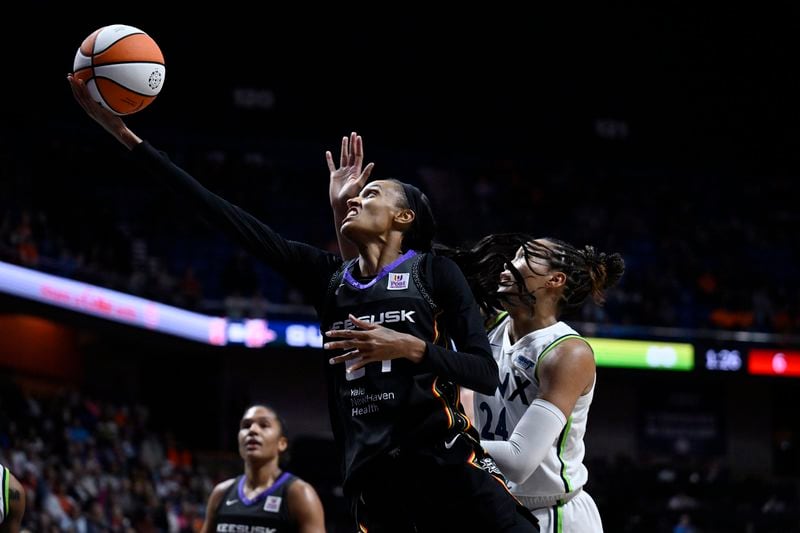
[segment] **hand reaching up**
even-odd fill
[[[70,85],[74,97],[77,102],[92,119],[103,127],[108,132],[129,149],[133,149],[137,145],[143,141],[129,129],[121,118],[105,108],[93,99],[88,89],[83,81],[75,78],[72,74],[68,74],[67,79]]]

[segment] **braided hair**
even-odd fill
[[[624,272],[625,265],[621,255],[617,253],[608,254],[604,252],[598,252],[593,246],[587,245],[582,248],[578,248],[566,242],[552,238],[544,238],[551,245],[534,243],[527,243],[524,247],[530,245],[548,250],[544,258],[552,269],[564,272],[567,278],[559,305],[560,312],[566,312],[579,308],[590,296],[597,305],[602,305],[605,300],[605,291],[617,284]]]
[[[620,254],[597,252],[593,246],[585,246],[580,249],[562,240],[547,237],[538,239],[526,233],[502,233],[485,236],[469,248],[456,248],[438,244],[433,248],[437,254],[449,257],[456,262],[463,272],[484,315],[491,316],[510,298],[517,298],[531,305],[535,304],[535,296],[523,289],[524,283],[521,278],[516,279],[521,291],[498,293],[497,289],[501,273],[511,261],[521,247],[529,266],[535,271],[537,264],[546,263],[551,269],[563,272],[566,276],[566,282],[559,303],[559,313],[565,313],[578,308],[590,297],[599,305],[603,305],[605,291],[616,284],[624,273],[624,261]]]

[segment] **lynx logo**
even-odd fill
[[[273,496],[267,496],[264,506],[264,510],[270,512],[277,512],[279,511],[282,499],[281,497]]]
[[[408,288],[409,273],[389,273],[388,280],[388,290],[404,290]]]
[[[416,323],[413,317],[416,311],[397,310],[393,311],[382,312],[377,315],[368,315],[359,317],[357,319],[375,324],[390,323],[405,322]],[[348,329],[355,329],[355,326],[349,318],[348,320],[334,322],[331,326],[331,330]]]

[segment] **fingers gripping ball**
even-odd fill
[[[93,98],[117,115],[128,115],[142,110],[152,102],[162,89],[165,77],[165,66],[163,54],[155,41],[140,29],[126,25],[116,24],[103,27],[93,32],[83,41],[76,54],[74,62],[73,75],[86,84]]]

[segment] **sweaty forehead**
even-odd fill
[[[243,415],[242,420],[258,418],[276,419],[276,414],[269,409],[262,406],[255,406],[248,409]]]
[[[387,180],[376,180],[365,185],[362,191],[365,191],[371,189],[378,189],[384,193],[389,192],[397,194],[401,192],[401,186],[397,183],[393,181]]]

